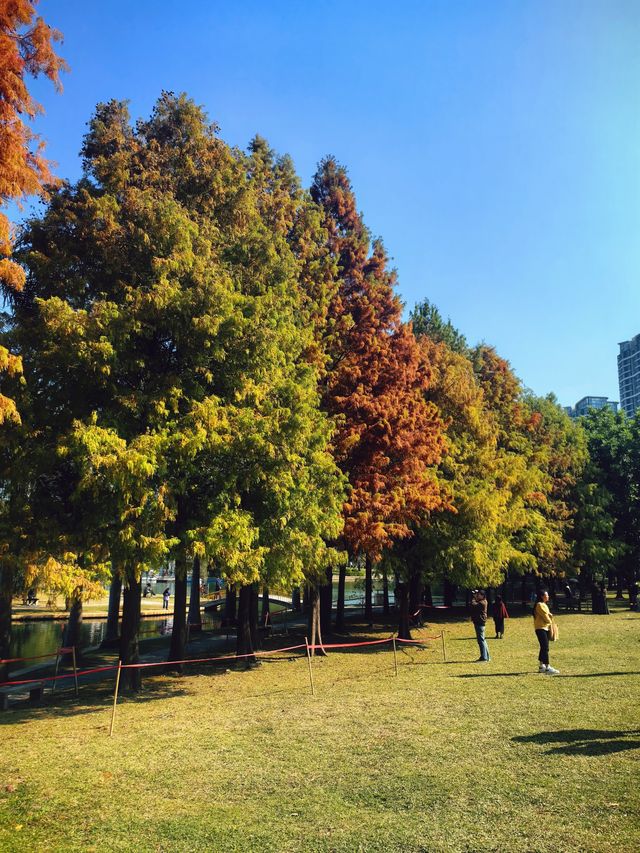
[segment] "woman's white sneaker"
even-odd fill
[[[547,672],[547,668],[546,665],[542,664],[540,664],[538,672],[540,673],[538,674],[544,674]]]
[[[546,669],[546,673],[550,675],[555,675],[559,674],[559,670],[550,666]]]

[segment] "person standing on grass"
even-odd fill
[[[549,664],[549,642],[550,630],[553,622],[553,618],[547,605],[550,596],[546,590],[540,590],[537,596],[537,600],[533,610],[535,632],[539,642],[540,648],[538,659],[539,661],[539,673],[551,675],[555,675],[560,672]]]
[[[170,590],[168,587],[164,589],[163,596],[163,609],[169,609]]]
[[[475,628],[476,636],[480,651],[480,656],[476,662],[488,662],[490,658],[489,652],[485,636],[485,630],[487,619],[487,600],[484,590],[474,590],[471,605],[471,618]]]
[[[509,617],[506,607],[500,595],[496,595],[493,607],[493,618],[495,626],[496,638],[501,639],[504,637],[504,620]]]

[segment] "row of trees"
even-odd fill
[[[311,591],[312,642],[331,627],[331,584],[338,571],[337,627],[343,628],[346,555],[365,560],[368,616],[374,572],[396,585],[401,635],[408,635],[408,609],[430,583],[498,585],[509,571],[547,574],[580,567],[635,566],[633,508],[622,531],[614,469],[633,483],[626,457],[612,467],[593,432],[569,420],[552,398],[539,399],[524,390],[505,360],[487,345],[473,347],[425,300],[404,323],[394,275],[381,241],[373,240],[359,212],[346,171],[332,157],[322,161],[308,192],[303,189],[289,157],[279,157],[257,136],[246,153],[226,145],[202,110],[186,97],[163,93],[148,120],[132,125],[125,102],[99,104],[82,145],[83,178],[50,188],[46,211],[24,224],[2,283],[7,308],[1,343],[5,370],[2,376],[0,657],[8,656],[12,592],[37,582],[65,592],[77,620],[83,600],[110,580],[125,587],[120,652],[124,662],[137,661],[141,574],[168,559],[175,561],[177,579],[171,660],[184,658],[187,569],[204,559],[237,591],[238,653],[255,649],[258,587],[289,589],[305,583]],[[637,440],[638,425],[619,419],[619,428]],[[625,498],[636,508],[637,495],[630,486]]]

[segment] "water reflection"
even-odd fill
[[[32,657],[49,654],[54,656],[57,649],[61,646],[65,622],[40,620],[31,622],[14,622],[12,628],[11,657]],[[80,647],[85,648],[100,645],[106,635],[107,619],[100,620],[83,620],[80,631]],[[141,620],[140,640],[161,636],[170,636],[173,628],[173,616],[160,618],[149,618]],[[204,613],[203,620],[203,627],[209,630],[220,626],[220,619]]]

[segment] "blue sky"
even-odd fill
[[[398,270],[400,292],[408,307],[428,296],[471,340],[492,342],[535,393],[555,392],[562,403],[574,403],[585,394],[603,394],[618,400],[616,342],[640,333],[640,4],[634,0],[425,0],[421,2],[216,2],[41,0],[39,14],[65,34],[61,52],[71,66],[61,96],[43,81],[32,86],[47,113],[36,122],[62,178],[80,175],[78,152],[87,121],[98,100],[129,98],[133,116],[147,116],[160,90],[185,91],[206,108],[227,142],[243,147],[257,131],[279,151],[291,154],[307,186],[320,158],[331,152],[347,166],[367,224],[385,243]]]

